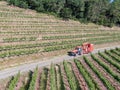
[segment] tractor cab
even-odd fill
[[[76,54],[81,55],[82,51],[82,47],[80,46],[76,46],[75,49],[70,52],[70,53],[72,56],[76,56]]]

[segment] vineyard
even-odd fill
[[[25,74],[21,74],[20,72],[15,76],[11,77],[8,81],[1,82],[0,85],[0,90],[120,90],[120,63],[119,65],[120,59],[120,48],[115,48],[117,49],[107,50],[103,51],[105,52],[99,52],[95,54],[88,55],[83,56],[83,58],[77,58],[73,60],[67,61],[57,64],[52,64],[48,67],[38,68],[38,67],[34,70],[33,71],[29,71],[29,73]]]
[[[11,67],[28,64],[29,63],[48,60],[56,56],[60,56],[66,54],[75,47],[85,42],[89,42],[93,44],[96,50],[100,45],[104,47],[104,43],[108,47],[114,45],[120,45],[120,28],[118,27],[109,28],[98,25],[91,23],[81,23],[76,20],[64,20],[47,13],[47,14],[43,13],[39,13],[33,10],[19,8],[9,4],[4,1],[0,1],[0,70]],[[0,80],[0,90],[120,90],[120,48],[114,48],[116,49],[106,50],[103,52],[99,52],[95,54],[85,55],[83,57],[75,58],[72,60],[65,60],[60,63],[53,63],[49,66],[47,66],[40,68],[38,66],[33,70],[23,73],[19,71],[17,75],[9,77],[10,78]]]
[[[77,21],[70,20],[68,21],[64,21],[60,18],[57,19],[57,18],[51,15],[40,13],[35,12],[35,11],[23,9],[16,7],[7,5],[7,3],[3,1],[0,1],[0,69],[5,68],[11,66],[17,65],[17,63],[22,64],[20,63],[33,61],[41,58],[53,56],[56,56],[60,54],[65,54],[70,50],[74,48],[75,46],[80,45],[84,42],[88,42],[98,45],[96,44],[101,44],[115,42],[119,42],[120,40],[120,31],[119,29],[109,30],[105,30],[98,27],[100,26],[93,24],[83,24]],[[56,52],[60,51],[59,52],[59,53]]]

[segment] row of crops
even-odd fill
[[[11,6],[7,6],[7,3],[0,2],[1,3],[0,10],[1,10],[0,13],[1,17],[0,18],[0,38],[1,36],[0,42],[6,43],[10,43],[11,44],[15,42],[33,42],[40,41],[41,43],[41,40],[38,40],[39,36],[42,36],[42,40],[47,40],[70,39],[74,38],[74,39],[86,37],[92,38],[90,37],[110,36],[115,35],[115,36],[119,34],[120,33],[119,30],[114,30],[114,32],[110,31],[105,31],[103,32],[99,30],[97,25],[91,24],[89,25],[88,23],[87,25],[78,23],[77,21],[65,21],[57,19],[50,15],[40,14],[33,12],[28,10],[28,11],[23,9],[15,8]],[[84,33],[92,33],[94,32],[96,34],[92,34],[82,35]],[[53,36],[50,35],[52,34]]]
[[[67,33],[72,34],[80,32],[85,33],[89,33],[87,34],[91,33],[91,32],[90,28],[89,30],[36,30],[32,29],[34,30],[31,30],[27,31],[29,30],[15,31],[15,29],[13,33],[13,31],[6,31],[8,30],[4,31],[1,31],[0,34],[3,35],[9,35],[7,36],[12,35],[29,35],[34,34],[32,35],[44,34],[42,35],[46,34],[44,35],[49,34],[51,35],[52,34],[57,34],[62,35],[60,34],[64,35],[62,34],[69,34]],[[99,34],[105,33],[103,34],[108,33],[108,34],[111,33],[109,34],[114,33],[112,34],[117,33],[120,31],[113,31],[115,32],[111,31],[112,32],[108,31],[104,31],[104,32],[97,30],[91,30],[95,33],[93,34],[97,34],[101,33]]]
[[[27,34],[22,33],[17,35],[13,35],[13,33],[10,33],[6,34],[8,33],[2,34],[1,33],[2,36],[1,37],[3,41],[2,40],[3,43],[8,42],[19,42],[32,41],[36,41],[37,40],[37,41],[44,40],[44,41],[47,40],[56,40],[61,39],[59,40],[70,39],[84,38],[88,38],[99,37],[97,36],[101,37],[104,36],[102,37],[107,36],[114,36],[112,37],[117,36],[119,36],[120,35],[119,32],[114,32],[116,33],[110,32],[100,32],[99,34],[98,30],[95,34],[95,31],[93,34],[92,31],[90,33],[85,32],[79,33],[76,32],[74,33],[75,32],[71,33],[67,32],[69,33],[59,34],[52,33],[50,34],[51,33],[46,34],[38,33],[31,33],[31,32]],[[36,39],[38,38],[38,40]]]
[[[20,71],[17,75],[10,78],[9,82],[7,82],[7,84],[0,85],[1,86],[1,90],[120,90],[120,68],[119,70],[120,64],[119,65],[120,59],[120,48],[115,48],[117,49],[107,50],[103,51],[105,52],[99,52],[96,54],[92,54],[88,56],[83,56],[83,58],[77,58],[73,60],[69,61],[64,61],[63,63],[55,64],[51,64],[51,66],[49,67],[39,68],[37,67],[34,71],[30,71],[30,72],[26,74],[23,74],[21,75]],[[7,86],[4,86],[5,85]],[[2,88],[3,87],[5,88]]]
[[[64,21],[60,18],[58,19],[54,16],[41,13],[37,13],[33,11],[19,8],[12,6],[8,6],[6,2],[2,1],[0,3],[0,65],[1,63],[0,68],[6,68],[6,65],[8,65],[7,67],[27,62],[27,61],[30,62],[34,60],[39,60],[44,57],[46,57],[44,58],[55,56],[59,51],[62,52],[58,54],[65,54],[68,52],[67,51],[71,50],[78,45],[80,45],[85,42],[89,42],[95,44],[101,44],[115,42],[119,42],[120,40],[120,31],[115,29],[116,30],[105,30],[99,29],[99,26],[91,23],[87,24],[83,24],[73,20],[65,21]]]
[[[51,42],[38,43],[32,44],[26,44],[18,45],[14,45],[0,46],[0,58],[10,57],[17,56],[26,55],[38,53],[49,52],[60,50],[69,49],[74,48],[74,47],[83,43],[86,41],[90,41],[91,43],[98,44],[109,42],[116,42],[120,40],[120,35],[118,38],[118,35],[116,39],[112,37],[95,38],[87,39],[70,40],[69,40],[58,42],[53,42],[55,41]],[[108,40],[103,40],[106,39]]]

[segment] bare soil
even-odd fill
[[[70,87],[70,85],[69,85],[67,77],[63,66],[62,64],[60,67],[61,68],[61,72],[64,85],[65,89],[66,90],[71,90]]]
[[[77,79],[82,90],[89,90],[87,84],[84,79],[82,75],[80,74],[78,69],[74,62],[71,62],[73,71]]]

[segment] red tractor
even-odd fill
[[[93,49],[93,44],[89,43],[83,43],[82,46],[76,46],[76,48],[72,51],[69,53],[69,55],[76,56],[76,54],[80,55],[85,54],[87,54],[93,51],[94,47]]]

